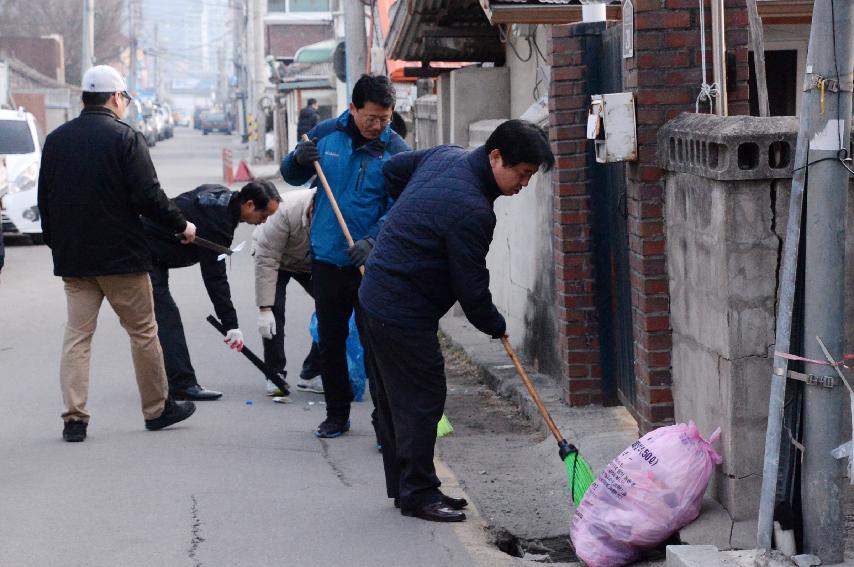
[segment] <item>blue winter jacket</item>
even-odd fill
[[[495,338],[505,334],[505,321],[492,302],[486,259],[496,222],[492,204],[500,194],[484,147],[468,152],[457,146],[448,145],[396,155],[385,166],[386,189],[396,201],[384,222],[366,266],[366,273],[359,290],[360,304],[370,316],[392,326],[436,330],[439,320],[455,302],[459,301],[469,321],[481,331]]]
[[[336,119],[327,120],[314,127],[308,134],[310,139],[319,138],[317,144],[320,155],[320,164],[327,179],[354,241],[362,239],[375,239],[379,231],[378,222],[392,205],[392,200],[385,191],[382,169],[383,163],[395,154],[409,150],[405,142],[388,126],[379,137],[355,149],[348,125],[350,113],[346,111]],[[319,186],[315,199],[315,207],[310,234],[313,259],[341,267],[353,265],[346,253],[348,245],[324,190]],[[297,164],[292,151],[282,162],[280,170],[285,181],[292,185],[302,185],[316,173],[313,165],[301,166]]]

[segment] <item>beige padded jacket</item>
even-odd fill
[[[279,271],[287,271],[297,273],[307,273],[311,272],[310,227],[310,206],[314,198],[316,189],[301,189],[284,192],[278,211],[255,229],[253,236],[253,249],[255,272],[256,306],[272,306],[275,300],[276,286]]]

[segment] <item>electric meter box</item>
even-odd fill
[[[611,163],[637,160],[637,143],[635,105],[632,93],[609,93],[611,94],[593,95],[588,115],[587,132],[587,138],[594,140],[596,162],[601,163]]]

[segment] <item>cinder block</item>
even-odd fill
[[[666,567],[714,567],[719,565],[718,548],[713,545],[669,545],[666,549]]]

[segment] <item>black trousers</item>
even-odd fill
[[[158,326],[158,337],[163,351],[165,367],[168,378],[170,394],[179,391],[183,391],[198,383],[190,358],[179,310],[172,297],[168,286],[169,276],[169,269],[161,265],[156,264],[149,274],[153,288],[155,316]]]
[[[443,413],[446,396],[446,382],[443,359],[436,331],[401,328],[387,325],[363,313],[368,347],[365,354],[366,366],[371,366],[375,384],[378,421],[388,498],[399,497],[401,508],[415,508],[439,501],[441,497],[440,484],[433,462],[438,423]]]
[[[358,289],[362,279],[359,270],[353,267],[340,267],[315,260],[312,265],[312,278],[317,319],[323,386],[328,417],[349,417],[350,405],[354,398],[350,385],[346,354],[346,340],[349,334],[349,319],[355,308],[357,327],[361,337],[363,333],[361,310],[358,300]],[[373,380],[371,373],[366,364],[366,370],[371,396],[376,408]],[[376,428],[376,409],[373,410],[372,421]],[[365,341],[361,340],[364,348]]]
[[[276,289],[275,301],[272,310],[276,324],[277,333],[270,339],[262,339],[265,364],[274,371],[281,373],[283,377],[287,377],[285,346],[285,311],[287,286],[291,279],[296,280],[310,296],[313,296],[312,278],[310,273],[298,273],[281,270],[278,274]],[[313,341],[311,348],[303,363],[300,378],[309,380],[321,374],[319,345]]]

